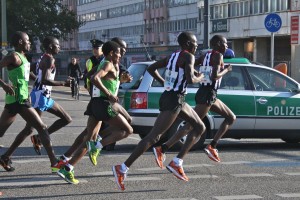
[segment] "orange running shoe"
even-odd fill
[[[220,162],[220,159],[218,155],[218,150],[213,148],[212,147],[211,145],[207,145],[204,149],[205,153],[207,154],[210,159],[216,162]]]
[[[183,168],[181,167],[183,166],[177,166],[174,161],[171,161],[167,167],[166,168],[175,176],[179,179],[187,182],[189,179],[184,172]]]
[[[164,168],[163,162],[165,161],[166,157],[167,156],[163,153],[162,152],[162,148],[160,147],[153,147],[153,152],[155,156],[155,160],[158,166],[162,169]]]
[[[124,181],[126,177],[126,173],[122,173],[121,170],[121,165],[117,165],[112,167],[113,174],[115,178],[115,182],[116,182],[120,190],[124,191],[125,189]]]
[[[32,135],[31,138],[31,142],[33,143],[33,147],[35,151],[38,155],[41,155],[41,151],[42,145],[38,135]]]

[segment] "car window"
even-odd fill
[[[266,69],[260,68],[248,67],[248,71],[253,82],[255,90],[260,91],[272,91],[291,92],[297,90],[298,86],[297,84],[289,79],[283,75],[277,72]]]
[[[244,90],[249,89],[249,88],[246,81],[245,82],[245,78],[242,72],[242,68],[239,66],[232,66],[232,71],[225,74],[222,78],[220,86],[220,89],[238,90]]]
[[[140,83],[143,78],[143,76],[148,66],[149,65],[143,64],[132,64],[127,70],[131,75],[133,78],[132,82],[128,83],[125,83],[121,84],[120,88],[125,89],[137,89],[139,87]]]
[[[151,86],[154,87],[163,87],[163,86],[160,82],[155,79],[154,78]],[[165,75],[166,68],[159,68],[158,71],[160,75],[161,75],[164,79]]]

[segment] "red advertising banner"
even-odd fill
[[[290,31],[291,33],[291,44],[299,44],[299,16],[291,16],[291,27],[290,25],[291,29]]]

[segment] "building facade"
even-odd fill
[[[114,37],[122,37],[128,44],[128,52],[124,61],[128,67],[132,62],[143,61],[154,55],[158,59],[167,55],[178,48],[176,39],[178,34],[182,31],[192,31],[197,37],[200,49],[204,41],[204,0],[128,0],[124,1],[118,0],[77,0],[77,9],[78,19],[87,22],[78,31],[78,46],[80,50],[84,51],[92,49],[88,40],[95,38],[105,41],[109,40]],[[298,7],[298,0],[208,0],[209,4],[208,39],[217,34],[223,35],[228,39],[229,45],[235,51],[236,55],[249,58],[250,60],[270,66],[283,62],[287,63],[288,67],[288,74],[300,82],[300,57],[295,55],[299,53],[297,41],[291,39],[291,18],[299,16]],[[280,29],[274,33],[274,47],[272,50],[271,33],[265,28],[265,19],[271,13],[276,13],[281,19]],[[271,61],[272,51],[274,51],[274,60]],[[273,20],[268,23],[275,23]]]

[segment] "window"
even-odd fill
[[[232,70],[230,73],[226,73],[222,78],[221,82],[220,89],[239,90],[243,90],[250,89],[249,85],[245,80],[240,66],[234,66],[233,65]]]
[[[297,84],[290,80],[288,78],[277,72],[272,71],[267,69],[253,68],[255,67],[249,67],[247,68],[251,78],[254,85],[255,90],[260,91],[274,91],[287,92],[291,92],[297,90],[298,88]]]

